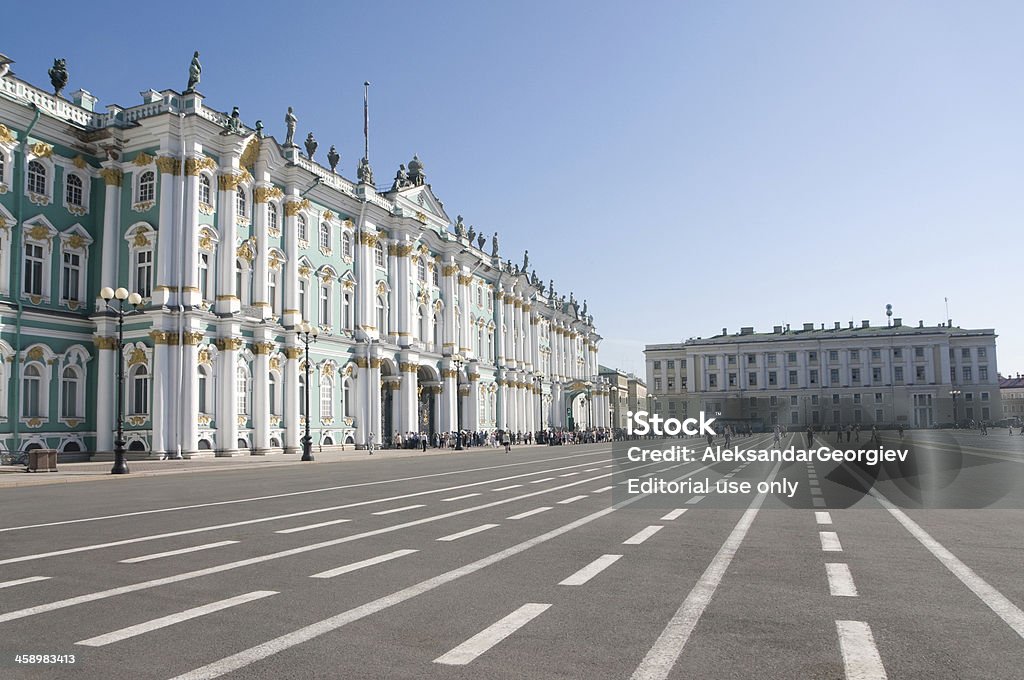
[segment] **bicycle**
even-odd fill
[[[17,465],[28,466],[28,452],[17,452],[15,453],[6,453],[0,454],[0,465],[10,465],[15,466]]]

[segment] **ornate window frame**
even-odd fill
[[[60,252],[60,304],[74,311],[85,304],[88,276],[88,269],[89,247],[93,244],[93,239],[80,223],[76,223],[60,234],[61,247]],[[78,298],[73,300],[65,297],[65,265],[64,260],[65,254],[79,255],[77,282]]]
[[[283,234],[281,228],[282,212],[280,201],[276,200],[267,200],[267,231],[269,237],[278,238]],[[271,215],[275,217],[271,221]]]
[[[350,265],[353,261],[354,253],[354,235],[352,229],[346,225],[342,230],[341,239],[341,253],[342,261]]]
[[[53,226],[45,216],[39,215],[26,221],[23,227],[22,242],[22,252],[19,253],[19,257],[26,258],[25,247],[29,245],[42,247],[42,271],[41,288],[39,294],[31,294],[25,290],[24,274],[28,270],[23,268],[22,280],[18,282],[21,297],[28,300],[35,305],[49,303],[52,297],[51,285],[52,277],[53,251],[53,239],[58,233],[57,229]]]
[[[0,125],[3,129],[0,132],[0,195],[6,194],[10,190],[13,174],[14,153],[15,143],[6,126]]]
[[[313,273],[312,263],[303,255],[300,259],[298,269],[298,280],[296,283],[297,294],[296,292],[298,310],[301,319],[305,321],[310,321],[312,286]],[[303,294],[303,285],[305,289]]]
[[[318,232],[318,241],[319,251],[325,256],[329,257],[333,253],[332,242],[331,225],[329,221],[324,220],[319,223]]]
[[[153,208],[156,203],[156,199],[159,188],[159,174],[153,160],[150,160],[149,164],[137,165],[132,174],[132,210],[139,213],[146,212]],[[148,193],[143,195],[143,180],[148,174],[152,174],[152,197]]]
[[[20,382],[18,413],[19,421],[31,428],[37,428],[50,420],[50,402],[53,366],[57,363],[58,358],[51,348],[41,343],[35,343],[21,352],[20,372],[17,378]],[[31,415],[26,415],[24,409],[30,404],[26,397],[25,382],[30,367],[38,373],[39,384],[37,409],[38,413]]]
[[[237,226],[245,228],[251,226],[252,222],[253,207],[250,182],[240,182],[235,189],[235,199],[233,208],[235,212],[235,217]]]
[[[0,295],[10,295],[10,266],[14,254],[12,253],[11,230],[15,222],[13,215],[0,203]],[[22,281],[15,284],[20,288]]]
[[[65,167],[63,175],[63,184],[62,199],[64,208],[73,215],[78,216],[83,216],[89,213],[90,205],[91,183],[91,176],[83,170],[73,169]],[[81,193],[80,202],[76,204],[69,201],[68,194],[71,188],[71,179],[77,179],[81,185],[79,189]]]
[[[318,269],[317,276],[318,281],[317,292],[318,324],[321,330],[325,332],[333,332],[335,317],[334,285],[338,275],[328,264]],[[327,313],[324,319],[325,308]]]
[[[88,374],[87,365],[91,358],[90,353],[81,345],[74,345],[66,350],[59,358],[60,379],[58,383],[58,419],[60,423],[73,428],[85,421],[86,409],[86,393]],[[75,400],[75,410],[74,414],[69,415],[64,412],[65,388],[64,372],[71,370],[76,374],[77,386]]]
[[[212,171],[203,169],[198,173],[197,184],[197,202],[199,213],[206,215],[212,215],[216,212],[217,190],[216,176]],[[207,190],[207,201],[203,201],[203,191],[204,185]]]
[[[197,282],[200,290],[201,304],[205,309],[209,309],[216,297],[217,289],[216,273],[217,261],[216,253],[221,240],[215,229],[207,225],[202,225],[199,229],[197,267]],[[205,277],[206,287],[205,296],[203,289],[203,269],[207,271]],[[207,259],[207,267],[202,267],[202,259],[205,255]]]
[[[276,318],[281,316],[283,308],[283,281],[284,265],[287,260],[286,256],[282,250],[271,246],[268,253],[268,264],[267,268],[268,282],[268,303],[270,307],[272,317]]]
[[[124,237],[129,245],[129,289],[140,294],[144,300],[149,300],[156,284],[156,250],[158,233],[148,222],[137,222],[127,230]],[[140,264],[139,255],[149,252],[149,270],[148,291],[144,292],[143,288],[138,285]]]
[[[52,147],[43,143],[30,144],[24,160],[25,164],[24,183],[23,190],[30,202],[41,207],[53,203],[53,194],[56,170],[56,166],[52,159]],[[30,185],[31,167],[33,163],[38,163],[42,168],[45,174],[44,181],[44,193],[30,191]]]
[[[153,380],[152,359],[153,349],[140,342],[135,343],[126,343],[122,350],[122,359],[125,363],[126,381],[126,403],[125,408],[128,424],[135,426],[142,426],[149,420],[154,409],[153,398]],[[145,409],[141,411],[137,409],[140,371],[145,370]]]

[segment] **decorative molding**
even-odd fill
[[[291,348],[285,348],[284,353],[287,359],[292,360],[296,360],[301,358],[303,354],[303,348],[293,347]]]
[[[11,144],[15,143],[15,139],[13,135],[8,127],[0,123],[0,143],[4,143]]]
[[[204,156],[187,158],[185,162],[185,174],[188,176],[197,176],[203,170],[209,170],[211,171],[216,169],[216,162],[211,158]]]
[[[180,160],[172,156],[161,156],[156,158],[156,164],[158,169],[161,174],[170,174],[176,176],[180,174]]]
[[[274,356],[269,359],[269,370],[274,371],[280,371],[281,367],[281,360],[279,356]]]
[[[123,180],[123,173],[120,169],[111,167],[105,167],[100,169],[99,173],[104,179],[106,186],[112,186],[121,187]]]
[[[41,194],[37,194],[33,192],[28,192],[28,197],[30,202],[36,205],[45,207],[51,203],[51,198],[47,195]]]
[[[371,247],[376,247],[378,240],[378,235],[372,234],[366,232],[362,232],[359,237],[359,243]]]
[[[274,348],[274,344],[269,342],[257,342],[252,344],[252,350],[255,355],[269,355]]]
[[[290,200],[284,203],[286,217],[294,217],[298,215],[300,211],[311,208],[311,204],[309,200],[305,198],[302,199]]]
[[[418,364],[413,363],[409,362],[400,362],[399,368],[400,372],[407,373],[416,373],[418,370]]]
[[[275,186],[269,187],[257,187],[253,193],[253,200],[256,204],[269,202],[267,201],[271,199],[279,199],[283,197],[283,191],[279,188]]]
[[[260,147],[260,141],[258,136],[254,136],[250,141],[243,152],[240,159],[240,164],[244,167],[253,167],[259,155]]]
[[[238,351],[244,346],[244,342],[243,338],[227,337],[229,338],[216,338],[215,345],[219,351]]]
[[[128,366],[131,367],[139,364],[143,364],[147,363],[147,359],[145,351],[140,348],[135,348],[130,354],[128,360]]]
[[[198,331],[185,331],[183,338],[185,345],[196,346],[202,340],[204,336],[202,332]]]
[[[142,202],[135,203],[131,206],[133,211],[141,213],[146,212],[152,209],[155,204],[155,201],[144,201]]]
[[[39,241],[48,241],[52,238],[50,229],[43,225],[37,224],[28,229],[25,233],[31,239]]]
[[[77,168],[81,170],[87,168],[87,161],[81,154],[77,154],[72,160],[73,165]]]
[[[42,142],[35,142],[28,147],[31,154],[38,158],[50,158],[53,154],[53,149],[52,145]]]
[[[133,165],[138,167],[142,167],[147,166],[153,163],[154,159],[153,157],[144,152],[140,152],[132,161]]]

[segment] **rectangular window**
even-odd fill
[[[788,384],[791,386],[796,386],[798,383],[798,376],[797,371],[789,371],[789,377]]]
[[[850,350],[850,360],[853,361],[859,361],[859,350]]]
[[[330,312],[330,288],[327,286],[321,286],[320,295],[320,323],[324,325],[328,325],[331,323]]]
[[[655,391],[660,391],[662,386],[662,383],[660,378],[655,378],[654,381],[654,387]]]
[[[989,377],[988,376],[988,371],[987,366],[979,366],[979,380],[983,382],[988,381]]]
[[[777,406],[778,402],[778,400],[777,396],[771,396],[770,399],[770,406]]]
[[[667,387],[668,391],[674,391],[675,387],[674,379],[672,378],[668,378],[667,381]]]
[[[712,356],[708,357],[708,366],[711,367],[716,367],[716,362],[717,358],[715,356]]]
[[[874,360],[880,360],[881,356],[881,351],[878,349],[872,349],[871,352],[871,359]]]
[[[990,397],[990,393],[988,392],[980,392],[980,397],[982,401],[988,401]]]
[[[80,301],[80,293],[79,288],[81,267],[80,264],[80,257],[77,253],[63,252],[62,291],[62,299],[66,301]]]
[[[967,359],[968,361],[971,357],[971,355],[970,348],[962,348],[961,353],[962,360],[963,359]]]
[[[837,393],[833,393],[832,396],[832,403],[835,404],[839,404],[840,402],[840,395]]]
[[[661,362],[657,360],[653,362],[653,370],[660,370],[661,366]]]
[[[915,377],[916,381],[921,382],[926,380],[925,366],[917,366],[915,372]]]
[[[859,368],[852,368],[851,371],[851,379],[854,384],[859,383],[861,379],[860,370]]]
[[[709,380],[709,387],[712,388],[717,388],[717,376],[716,374],[712,374],[708,376]]]
[[[811,402],[812,406],[816,406],[819,405],[819,395],[811,395]]]
[[[984,347],[980,347],[978,348],[977,349],[977,356],[978,360],[987,358],[987,349]]]
[[[809,373],[809,385],[818,385],[818,370],[812,369]]]
[[[800,399],[796,396],[791,396],[790,399],[790,405],[793,406],[797,406],[798,404],[798,399]]]
[[[748,384],[752,387],[757,386],[757,374],[752,372],[748,374]]]
[[[902,357],[902,350],[899,348],[894,348],[893,351],[893,357],[897,359],[901,359]]]
[[[795,363],[797,360],[797,356],[796,352],[789,352],[787,355],[787,361],[790,363]]]
[[[669,370],[673,370],[674,368],[674,360],[668,360],[667,363],[667,369]]]
[[[152,250],[144,250],[136,252],[136,291],[144,298],[151,296],[152,290]]]
[[[24,292],[30,295],[42,295],[43,287],[43,270],[44,266],[43,247],[37,244],[27,243],[25,246]]]
[[[754,355],[748,355],[747,358],[747,364],[750,365],[755,365],[756,363],[756,356]]]
[[[895,382],[900,383],[904,381],[903,366],[894,367],[894,378]]]
[[[925,354],[924,353],[924,348],[922,347],[916,347],[914,348],[915,354],[915,358],[924,358]]]
[[[856,404],[860,404],[861,402],[861,394],[859,393],[854,393],[853,398],[853,403]]]
[[[829,351],[829,361],[838,361],[839,359],[839,355],[838,351],[834,350],[830,350],[832,351]]]
[[[774,370],[768,373],[768,382],[769,386],[773,386],[777,385],[777,374]]]
[[[881,383],[882,379],[881,367],[872,367],[872,383]]]
[[[876,403],[879,403],[883,401],[883,394],[881,393],[875,393],[875,399]]]
[[[774,353],[769,353],[767,356],[767,365],[772,366],[776,365],[776,354]]]
[[[839,369],[830,369],[830,383],[834,385],[835,384],[839,383],[840,377],[839,373]]]
[[[808,353],[808,358],[810,362],[816,362],[818,358],[817,356],[817,352],[813,351],[812,351]]]
[[[737,374],[735,373],[729,373],[728,375],[728,379],[729,387],[735,387],[736,385],[737,378]]]

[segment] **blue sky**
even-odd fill
[[[783,323],[883,320],[886,302],[908,323],[944,321],[944,296],[958,326],[996,328],[1001,372],[1024,371],[1024,322],[1022,272],[1024,197],[1024,4],[1017,2],[585,2],[431,3],[395,1],[380,3],[219,3],[175,5],[187,15],[165,15],[163,4],[92,3],[71,22],[53,4],[21,3],[7,15],[24,26],[46,26],[45,42],[38,30],[8,31],[3,46],[18,76],[45,87],[53,57],[66,57],[71,76],[68,92],[84,86],[106,103],[136,104],[143,89],[184,88],[192,50],[201,50],[206,104],[228,111],[236,104],[248,125],[262,118],[268,132],[283,140],[285,107],[296,107],[299,139],[314,131],[323,157],[332,143],[342,152],[341,170],[351,178],[362,149],[362,82],[371,81],[371,158],[379,184],[391,179],[399,163],[420,154],[430,182],[451,215],[461,214],[481,232],[500,232],[503,255],[519,262],[526,247],[540,276],[588,301],[603,337],[601,363],[643,373],[642,346],[751,325],[762,331]]]

